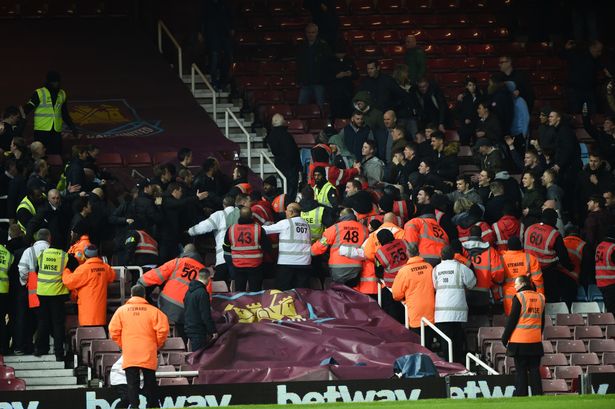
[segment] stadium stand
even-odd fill
[[[162,181],[153,166],[177,162],[174,149],[187,144],[195,151],[195,163],[201,164],[208,157],[216,158],[227,176],[240,161],[252,164],[252,171],[263,176],[278,175],[272,165],[256,165],[260,156],[273,157],[265,139],[273,114],[282,114],[287,120],[287,127],[297,147],[309,156],[312,148],[328,133],[337,133],[349,124],[350,118],[332,118],[330,104],[300,104],[294,56],[297,47],[305,38],[304,27],[310,20],[309,12],[299,7],[300,1],[233,1],[237,15],[234,58],[229,89],[212,94],[208,88],[210,77],[198,79],[189,96],[159,56],[142,55],[157,77],[139,67],[133,76],[143,75],[153,82],[164,84],[155,93],[177,95],[177,105],[167,102],[159,111],[185,111],[195,121],[163,116],[162,125],[171,124],[164,134],[166,138],[159,146],[134,138],[119,141],[100,140],[101,153],[94,159],[97,166],[119,177],[125,191],[145,177]],[[426,56],[429,76],[439,83],[448,106],[454,108],[468,76],[475,78],[480,88],[487,89],[490,75],[498,69],[500,56],[512,54],[515,67],[527,71],[536,96],[530,128],[533,137],[539,136],[534,116],[545,107],[556,109],[566,107],[565,66],[553,42],[517,41],[507,23],[508,2],[440,0],[409,1],[393,0],[335,1],[339,22],[340,38],[357,64],[359,75],[356,85],[366,78],[365,64],[372,59],[379,59],[381,69],[388,73],[404,61],[405,48],[402,44],[407,34],[415,35]],[[543,336],[544,356],[541,364],[549,367],[553,379],[542,379],[545,394],[580,393],[578,379],[582,374],[613,372],[615,361],[615,320],[611,312],[606,312],[603,294],[597,286],[582,284],[575,302],[547,302]],[[39,359],[0,355],[0,390],[44,389],[54,387],[81,387],[74,372],[47,355]],[[501,341],[507,319],[497,302],[491,305],[488,313],[470,314],[463,328],[468,350],[475,353],[500,373],[514,373],[514,364]],[[104,327],[79,327],[76,315],[70,315],[66,322],[67,337],[79,364],[91,368],[94,376],[108,386],[110,369],[120,356],[118,346],[109,339]],[[130,11],[119,2],[103,2],[96,6],[91,3],[41,6],[37,2],[3,2],[0,9],[11,30],[17,30],[11,19],[40,18],[43,26],[50,17],[125,17]],[[446,145],[456,147],[457,174],[473,176],[475,180],[484,166],[473,147],[461,143],[459,122],[452,121],[445,131]],[[175,326],[162,349],[159,371],[185,370],[190,347],[179,335]],[[130,280],[127,276],[109,286],[108,318],[125,299]],[[583,142],[588,160],[594,138],[584,127],[583,116],[578,114],[571,119],[577,141]],[[67,164],[60,155],[47,155],[47,163],[58,176]],[[209,237],[203,246],[207,266],[216,264],[213,240]],[[159,385],[188,385],[194,380],[187,377],[160,378]],[[229,280],[213,282],[213,292],[230,292],[236,283]],[[128,98],[151,99],[154,91],[140,92],[127,89]],[[329,288],[326,279],[311,277],[311,289]],[[73,88],[80,89],[94,71],[83,69],[89,73],[73,80]],[[189,35],[181,36],[183,27],[175,22],[172,30],[186,45]],[[190,87],[193,80],[186,69],[180,73],[182,82]],[[121,36],[131,39],[122,23],[120,33],[113,43],[121,45]],[[247,181],[260,189],[262,182],[251,173]],[[511,168],[511,180],[521,180],[521,170]],[[157,116],[156,103],[150,103],[145,113]],[[112,60],[100,69],[118,73]],[[23,90],[6,92],[12,98],[23,98]],[[607,117],[595,114],[592,118],[596,124],[603,124]],[[109,254],[111,263],[122,267],[117,254]],[[65,54],[74,54],[80,45],[71,44]],[[274,288],[274,281],[265,278],[263,288]],[[125,48],[132,50],[144,48],[132,42]],[[218,112],[214,112],[214,94],[218,96]],[[76,91],[76,101],[88,96]],[[103,81],[96,86],[106,89],[107,82]],[[68,303],[74,314],[75,303]],[[238,115],[237,122],[227,118]],[[166,52],[162,59],[171,59]],[[145,90],[147,86],[133,86]]]

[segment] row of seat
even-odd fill
[[[0,3],[0,18],[20,18],[65,17],[91,17],[114,16],[128,16],[130,12],[130,3],[122,0],[86,0],[78,1],[68,0],[27,0],[5,0]]]
[[[383,26],[390,28],[405,29],[432,28],[459,28],[470,27],[482,29],[493,27],[499,23],[493,14],[478,13],[472,14],[425,14],[421,15],[411,14],[378,15],[372,16],[339,16],[339,28],[343,30],[360,29],[371,29]],[[281,17],[276,15],[258,16],[250,15],[238,20],[237,31],[260,30],[303,30],[311,18],[308,14],[301,16]]]
[[[335,5],[335,11],[338,16],[359,16],[381,14],[389,14],[394,15],[408,13],[437,13],[483,12],[487,10],[504,10],[510,6],[511,0],[413,0],[409,1],[401,0],[336,0]],[[301,0],[269,0],[265,1],[247,0],[237,1],[237,11],[242,14],[266,14],[288,16],[303,13]]]

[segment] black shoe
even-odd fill
[[[40,356],[44,355],[46,354],[40,351],[35,349],[33,353],[34,356],[37,357],[42,357]]]
[[[56,355],[56,361],[59,362],[64,362],[65,359],[64,356]]]

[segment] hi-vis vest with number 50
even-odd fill
[[[138,283],[146,287],[164,284],[158,301],[160,309],[168,316],[169,320],[176,322],[183,322],[184,303],[183,301],[191,281],[197,278],[199,271],[205,268],[205,265],[199,261],[191,257],[180,257],[169,261],[158,267],[146,272],[139,278]],[[208,285],[208,290],[211,295],[211,279]]]

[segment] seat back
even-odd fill
[[[0,379],[15,379],[15,372],[13,367],[2,365],[0,365]]]
[[[24,380],[19,378],[16,378],[12,379],[0,379],[0,391],[22,391],[26,390],[26,384]]]
[[[556,324],[564,326],[574,326],[585,325],[585,322],[581,314],[556,314]]]
[[[161,378],[159,381],[159,385],[163,386],[168,385],[188,385],[190,384],[189,380],[185,377],[176,377],[172,378]]]

